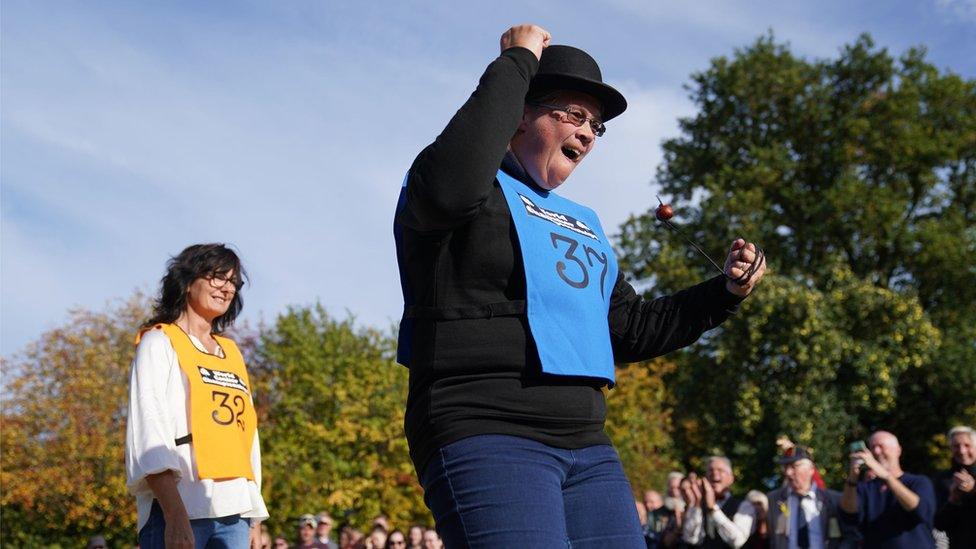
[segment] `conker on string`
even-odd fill
[[[673,209],[669,204],[664,204],[658,196],[659,204],[655,211],[656,219],[681,236],[703,256],[709,261],[714,268],[726,278],[736,284],[742,286],[748,284],[754,274],[761,266],[765,261],[763,251],[757,247],[756,250],[756,257],[746,271],[739,278],[734,278],[721,267],[696,243],[670,221],[674,214]]]
[[[657,207],[655,212],[656,218],[661,221],[665,221],[670,220],[673,216],[673,210],[671,206],[666,204],[662,204]]]
[[[655,214],[656,218],[660,221],[667,221],[671,219],[674,215],[673,208],[669,204],[665,204],[658,198],[660,205],[655,209]]]

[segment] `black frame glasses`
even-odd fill
[[[231,288],[228,290],[234,293],[240,290],[243,285],[243,281],[236,276],[228,277],[226,273],[213,273],[208,276],[204,277],[209,283],[212,288],[217,289],[221,289],[227,286],[228,282],[231,283]]]
[[[531,106],[547,108],[552,110],[561,112],[565,114],[564,121],[568,121],[578,127],[582,127],[583,124],[588,122],[592,131],[596,137],[600,137],[604,135],[606,131],[606,125],[596,117],[587,117],[582,111],[572,107],[563,106],[544,103],[530,102],[526,104]]]

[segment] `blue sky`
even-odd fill
[[[246,290],[244,319],[270,321],[288,305],[320,301],[335,315],[355,314],[362,323],[384,327],[398,320],[400,303],[390,221],[403,173],[417,152],[432,140],[474,87],[482,70],[497,54],[499,35],[514,23],[533,22],[549,29],[556,42],[584,47],[600,62],[606,80],[627,95],[630,105],[563,189],[565,195],[595,207],[611,234],[630,214],[643,212],[654,200],[653,178],[663,139],[676,135],[676,118],[694,113],[682,86],[713,57],[730,54],[770,29],[803,57],[830,57],[864,31],[896,55],[912,45],[926,45],[932,63],[970,78],[976,77],[976,0],[749,2],[556,1],[428,2],[332,2],[292,1],[132,2],[4,0],[0,17],[0,305],[0,354],[9,356],[64,320],[74,307],[98,309],[139,289],[154,292],[166,259],[190,243],[221,240],[238,246],[253,282]]]

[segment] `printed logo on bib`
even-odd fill
[[[520,193],[517,194],[523,203],[528,214],[548,221],[556,225],[593,239],[599,241],[599,237],[582,221],[572,216],[546,209],[536,205],[533,201]]]
[[[198,365],[198,369],[203,383],[240,390],[246,394],[250,394],[245,383],[236,373],[210,369]]]

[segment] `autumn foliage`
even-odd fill
[[[149,315],[145,299],[140,295],[105,312],[74,311],[65,325],[43,334],[23,355],[3,362],[2,453],[2,546],[46,546],[60,542],[64,546],[84,546],[85,536],[101,532],[115,534],[118,540],[134,540],[135,509],[133,499],[126,493],[124,463],[125,414],[128,395],[128,378],[136,327]]]

